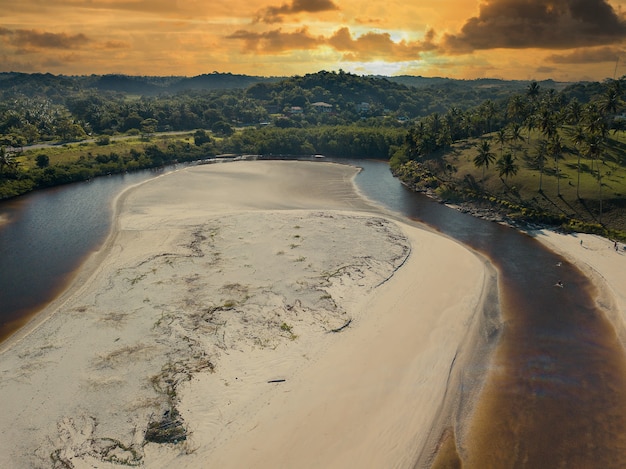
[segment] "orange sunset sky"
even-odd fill
[[[121,73],[131,75],[195,75],[216,72],[269,76],[303,75],[321,70],[336,71],[340,69],[358,74],[443,76],[456,78],[553,79],[561,81],[598,80],[626,75],[626,0],[330,0],[184,0],[0,0],[0,71],[49,72],[54,74],[79,75]]]

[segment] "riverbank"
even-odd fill
[[[440,425],[451,366],[471,345],[470,331],[491,278],[483,261],[453,241],[396,218],[371,205],[356,193],[352,181],[357,169],[342,165],[310,162],[252,161],[187,168],[158,178],[129,191],[119,199],[116,226],[102,251],[93,255],[70,289],[15,338],[4,345],[0,355],[1,467],[71,466],[78,467],[118,467],[119,463],[161,467],[284,467],[409,466]]]
[[[528,233],[554,252],[562,255],[568,261],[574,264],[588,276],[598,289],[598,304],[605,312],[613,324],[622,342],[626,345],[626,251],[624,243],[613,241],[597,235],[578,233],[565,234],[547,230],[533,230]]]

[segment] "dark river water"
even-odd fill
[[[498,283],[503,324],[483,389],[463,437],[456,435],[452,459],[468,468],[595,468],[626,467],[626,356],[612,326],[595,306],[595,290],[587,279],[564,259],[544,248],[531,237],[506,227],[461,213],[407,190],[392,177],[385,162],[351,161],[364,168],[355,181],[366,196],[400,214],[425,223],[487,257],[498,271]],[[110,228],[112,199],[125,187],[155,176],[147,171],[123,176],[114,176],[40,192],[0,204],[0,220],[9,219],[0,229],[0,338],[5,338],[22,325],[31,314],[55,297],[68,283],[76,269],[89,253],[101,245]],[[558,280],[563,281],[565,288],[554,288]]]

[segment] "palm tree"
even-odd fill
[[[551,153],[554,159],[556,168],[557,184],[557,196],[561,197],[560,190],[560,178],[559,167],[558,162],[561,156],[563,150],[563,146],[562,141],[558,133],[557,132],[552,139],[549,146],[550,153]]]
[[[608,85],[610,86],[605,90],[605,93],[600,101],[599,108],[600,112],[606,117],[609,115],[614,115],[617,111],[620,104],[619,93],[615,86]]]
[[[527,109],[526,102],[521,94],[514,94],[510,99],[508,103],[507,110],[510,116],[514,121],[518,123],[523,121],[527,114]]]
[[[536,81],[533,81],[528,85],[526,94],[533,105],[537,100],[539,96],[540,92],[540,87]]]
[[[580,182],[581,166],[580,162],[581,158],[580,144],[581,145],[586,142],[587,137],[581,125],[579,125],[575,128],[572,140],[576,147],[577,151],[577,189],[576,193],[578,199],[580,199],[579,190]]]
[[[515,123],[510,127],[509,139],[512,143],[512,147],[513,146],[518,142],[522,142],[523,138],[521,134],[521,125],[517,123]],[[516,150],[514,147],[514,152],[516,152]]]
[[[539,128],[546,138],[550,139],[557,133],[557,129],[556,118],[553,112],[548,108],[546,107],[541,110],[539,117]]]
[[[511,153],[507,153],[500,158],[496,163],[496,167],[498,168],[500,179],[503,175],[507,181],[509,176],[517,174],[519,167],[516,162],[516,158],[513,157]]]
[[[602,135],[602,137],[606,137],[609,129],[600,109],[595,103],[590,103],[584,107],[583,112],[585,130],[591,135],[598,134]]]
[[[502,129],[499,129],[496,135],[496,141],[499,143],[500,147],[500,156],[504,155],[503,154],[503,148],[506,143],[508,140],[508,136],[507,132],[505,128],[500,128]]]
[[[602,151],[604,143],[604,139],[602,135],[598,134],[593,134],[588,137],[587,141],[588,147],[588,155],[592,161],[592,172],[593,170],[593,161],[596,161],[596,169],[597,167],[596,177],[599,187],[599,196],[600,208],[599,221],[601,224],[602,210],[602,177],[600,163],[600,159],[602,155]]]
[[[483,189],[484,187],[484,183],[485,169],[489,167],[489,165],[495,161],[496,156],[491,150],[490,144],[488,140],[482,140],[480,145],[478,147],[478,154],[474,158],[473,162],[476,168],[482,168],[482,175]]]
[[[567,106],[567,121],[577,126],[580,122],[582,114],[582,107],[579,101],[574,97]]]
[[[524,124],[527,130],[528,130],[527,141],[528,145],[530,145],[531,136],[531,132],[536,126],[537,118],[535,114],[530,114],[526,119]]]
[[[487,132],[491,134],[491,123],[496,114],[496,109],[495,105],[493,101],[488,99],[482,103],[480,107],[480,112],[482,116],[486,122],[487,126]]]
[[[540,168],[539,188],[538,190],[540,194],[543,192],[542,187],[542,180],[543,172],[548,151],[548,142],[544,139],[540,139],[537,143],[535,151],[535,158],[534,158],[536,166]]]

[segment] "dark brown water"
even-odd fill
[[[488,377],[468,426],[462,435],[455,435],[459,460],[465,468],[626,468],[626,355],[613,327],[595,303],[597,293],[588,279],[565,259],[546,249],[532,238],[508,228],[447,209],[436,203],[397,187],[385,198],[375,194],[389,189],[378,188],[376,180],[384,177],[368,167],[362,174],[370,180],[362,186],[367,195],[410,217],[424,222],[486,255],[497,268],[501,307],[504,324],[497,348],[487,371]],[[563,288],[553,286],[560,280],[565,284]],[[446,451],[456,446],[447,443]]]
[[[450,444],[466,468],[564,468],[626,467],[626,357],[612,327],[594,304],[595,292],[587,279],[564,259],[549,251],[533,239],[512,229],[462,214],[405,189],[390,174],[386,164],[372,161],[357,161],[365,169],[357,178],[357,185],[365,195],[404,215],[424,222],[487,256],[497,268],[502,313],[505,322],[498,347],[487,371],[488,378],[470,423],[463,435],[453,435],[457,445]],[[0,203],[0,217],[6,216],[12,221],[0,228],[0,338],[4,337],[27,317],[54,297],[66,284],[82,259],[102,242],[109,228],[111,199],[124,187],[150,177],[149,173],[99,179],[87,184],[80,184],[42,192],[8,203]],[[553,287],[558,280],[564,281],[564,288]],[[464,393],[463,389],[450,389],[451,393]]]

